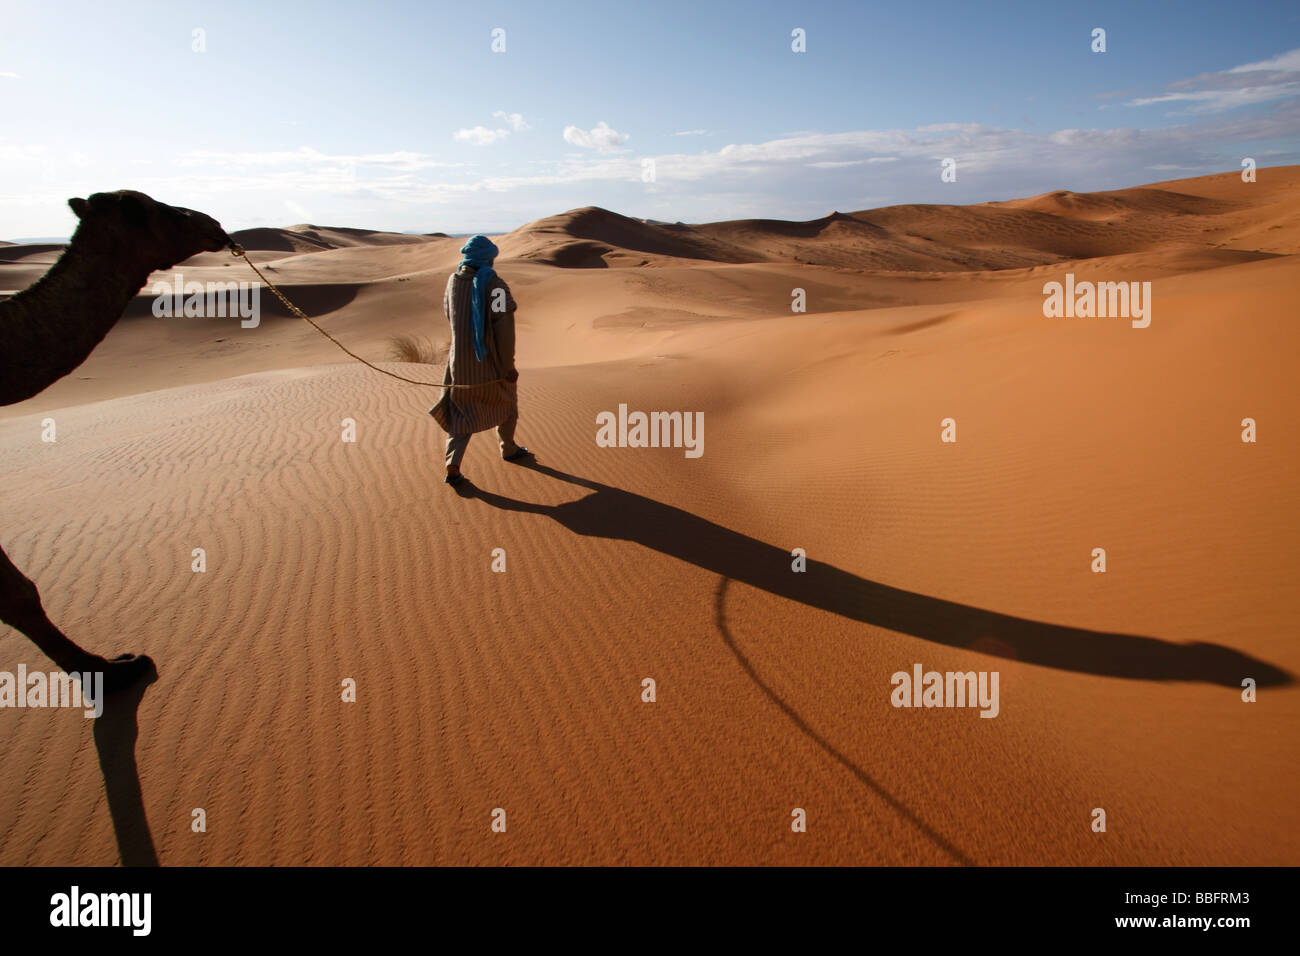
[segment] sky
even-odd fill
[[[1300,2],[960,2],[519,0],[515,2],[248,2],[0,0],[0,238],[65,237],[75,226],[67,198],[128,187],[215,216],[227,229],[305,223],[417,232],[503,232],[544,216],[594,204],[637,218],[693,222],[760,217],[807,220],[828,214],[910,202],[978,203],[1063,189],[1088,192],[1239,169],[1246,156],[1262,167],[1300,163]],[[944,159],[955,160],[955,181],[942,181]],[[1105,30],[1105,52],[1093,51],[1095,29]]]

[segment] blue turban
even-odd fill
[[[496,274],[492,266],[499,250],[485,235],[474,235],[460,250],[463,256],[460,266],[474,266],[477,270],[473,279],[472,298],[473,345],[476,358],[480,362],[488,355],[485,340],[486,292],[489,284]]]

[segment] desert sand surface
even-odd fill
[[[1247,185],[1234,173],[1092,194],[1065,192],[972,206],[895,206],[798,223],[759,220],[686,226],[646,223],[588,207],[501,235],[497,267],[519,300],[520,440],[539,454],[533,467],[501,463],[489,433],[471,442],[463,497],[440,483],[443,435],[425,412],[438,395],[354,364],[264,292],[258,329],[221,319],[154,319],[147,288],[85,365],[0,418],[4,548],[39,586],[52,620],[94,652],[148,652],[159,667],[136,712],[96,736],[79,711],[0,709],[0,864],[335,864],[1300,864],[1298,561],[1300,557],[1300,456],[1293,433],[1300,277],[1300,167],[1282,167]],[[381,361],[394,333],[447,342],[440,295],[461,240],[302,226],[237,235],[289,297],[360,354]],[[1152,320],[1044,318],[1042,284],[1077,279],[1152,282]],[[596,446],[596,414],[634,409],[704,412],[704,452]],[[998,670],[1001,712],[891,707],[892,673]],[[24,289],[58,257],[59,246],[0,248],[0,289]],[[226,253],[206,253],[172,271],[194,280],[254,278]],[[0,668],[50,668],[22,634],[1,629]],[[441,366],[391,363],[385,368],[434,382]],[[808,313],[791,313],[793,288],[807,290]],[[940,442],[941,420],[955,418],[958,442]],[[792,809],[807,810],[808,833],[791,832]],[[191,572],[191,549],[206,549],[207,572]],[[507,811],[507,833],[490,831],[493,808]],[[792,549],[806,549],[808,571],[791,572]],[[1257,703],[1240,699],[1245,677],[1259,682]],[[1258,442],[1240,440],[1245,417],[1258,422]],[[1107,573],[1090,571],[1096,547],[1107,549]],[[57,443],[39,440],[46,417],[57,421]],[[339,440],[343,419],[356,421],[356,443]],[[207,833],[191,832],[193,809],[206,811]],[[345,678],[356,680],[357,703],[340,701]],[[1089,827],[1096,807],[1107,811],[1107,833]],[[645,677],[657,682],[655,703],[640,699]]]

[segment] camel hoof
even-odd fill
[[[124,654],[114,658],[97,663],[93,669],[103,671],[103,686],[106,693],[111,693],[125,689],[134,685],[148,674],[151,683],[158,676],[153,659],[146,655]]]

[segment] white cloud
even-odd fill
[[[897,162],[901,158],[896,156],[876,156],[872,157],[847,160],[827,160],[809,163],[809,167],[830,169],[850,166]]]
[[[20,79],[20,75],[14,72],[0,71],[0,78]]]
[[[57,235],[67,228],[64,199],[102,189],[106,179],[215,216],[232,229],[253,225],[284,225],[292,201],[313,214],[291,216],[330,225],[454,232],[503,230],[560,210],[595,203],[632,215],[699,222],[747,215],[810,220],[835,209],[856,209],[893,202],[965,203],[1028,195],[1064,188],[1082,191],[1132,185],[1174,175],[1238,170],[1243,154],[1276,164],[1300,162],[1300,98],[1244,114],[1200,115],[1184,123],[1148,128],[1027,130],[977,124],[940,124],[919,128],[808,132],[698,151],[699,141],[684,141],[679,151],[653,154],[660,193],[651,195],[641,182],[640,154],[626,149],[585,149],[568,155],[511,157],[508,165],[443,162],[420,152],[333,154],[310,147],[266,152],[169,151],[155,146],[138,154],[111,151],[85,156],[47,146],[0,139],[0,221],[9,235]],[[957,158],[958,183],[941,183],[940,159]],[[145,154],[155,162],[146,168],[131,163]]]
[[[492,112],[493,117],[501,120],[505,122],[510,126],[512,131],[517,132],[526,131],[532,129],[531,125],[527,123],[522,115],[518,113],[508,113],[502,110]]]
[[[1203,74],[1169,84],[1168,88],[1176,91],[1128,100],[1123,105],[1133,107],[1178,103],[1185,104],[1187,109],[1176,112],[1190,114],[1223,112],[1245,106],[1284,99],[1300,95],[1300,48],[1267,60],[1233,67],[1223,71]]]
[[[1125,105],[1138,107],[1163,103],[1183,102],[1193,104],[1188,107],[1187,112],[1196,113],[1222,112],[1243,106],[1286,98],[1300,94],[1300,82],[1265,86],[1169,93],[1132,100]]]
[[[457,130],[452,137],[459,142],[464,142],[479,146],[489,145],[502,140],[509,136],[510,131],[502,128],[492,129],[480,125],[470,128]]]
[[[0,141],[0,162],[7,162],[16,163],[22,161],[34,161],[43,157],[48,153],[46,147],[33,144],[7,144]]]
[[[457,142],[463,142],[478,146],[484,146],[503,141],[513,132],[527,131],[532,128],[520,113],[508,113],[501,109],[493,112],[493,117],[508,124],[509,129],[503,127],[491,128],[480,125],[470,128],[461,129],[454,132],[453,137]]]
[[[306,145],[291,151],[236,152],[193,150],[181,154],[176,161],[183,166],[203,166],[207,165],[245,167],[271,166],[318,167],[349,167],[370,166],[388,170],[411,171],[429,168],[444,168],[461,167],[466,164],[437,161],[427,155],[409,151],[363,154],[326,154]]]
[[[708,135],[709,131],[705,129],[692,129],[690,130],[686,130],[678,131],[673,134],[675,136],[685,136]]]
[[[1226,72],[1235,74],[1240,73],[1262,71],[1300,72],[1300,49],[1295,49],[1279,55],[1270,60],[1234,67]]]
[[[594,149],[600,152],[613,152],[629,138],[628,134],[621,133],[609,127],[605,121],[599,121],[597,126],[585,131],[575,126],[566,126],[563,132],[563,137],[566,142],[580,147]]]

